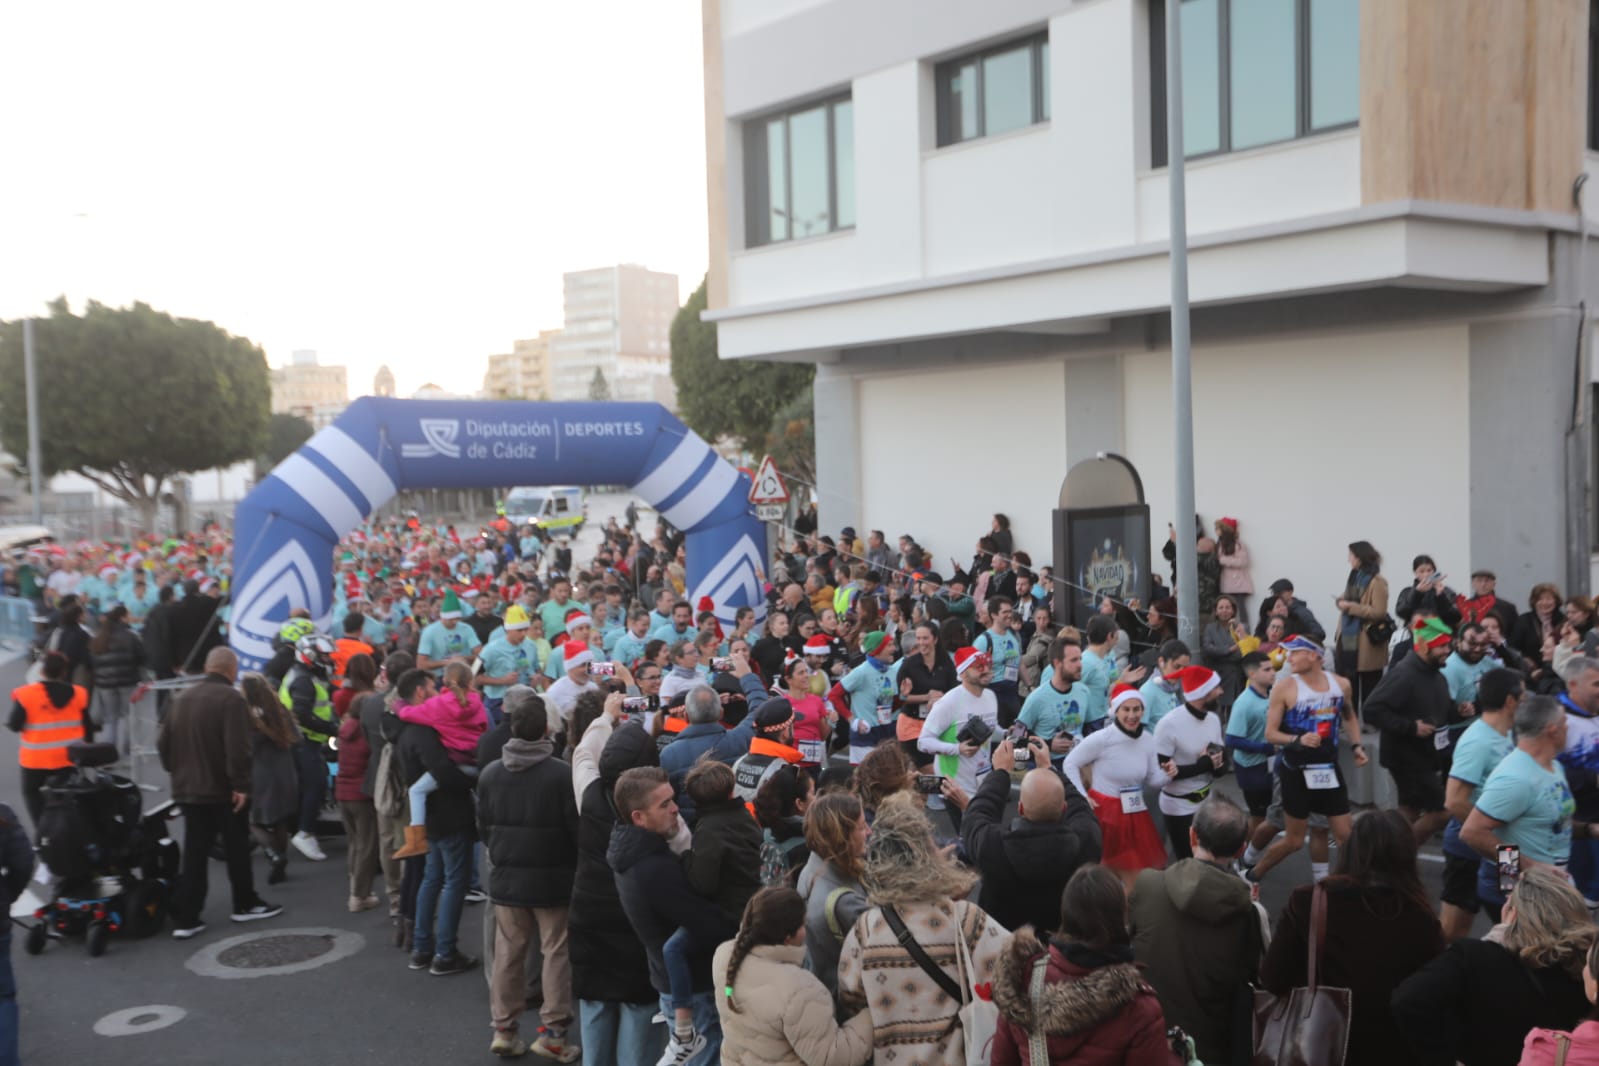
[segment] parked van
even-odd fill
[[[576,535],[586,522],[587,508],[585,493],[581,487],[565,486],[516,487],[507,494],[504,504],[506,518],[519,527],[531,523],[554,534]]]

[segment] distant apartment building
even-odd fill
[[[321,425],[331,421],[349,402],[346,367],[340,366],[323,366],[318,363],[317,353],[312,350],[293,351],[289,366],[270,369],[271,399],[271,412],[275,414],[292,414]]]
[[[549,399],[551,391],[550,370],[550,352],[552,343],[560,334],[561,330],[544,330],[535,338],[514,341],[512,352],[490,355],[482,393],[486,399]]]
[[[555,400],[588,400],[596,371],[603,374],[613,400],[660,401],[671,407],[676,397],[670,382],[669,328],[678,308],[678,280],[676,275],[649,270],[641,266],[627,264],[564,274],[564,327],[550,345],[551,398]]]

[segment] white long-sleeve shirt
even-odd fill
[[[1169,779],[1160,767],[1154,734],[1148,728],[1141,728],[1137,737],[1131,737],[1113,723],[1086,737],[1074,747],[1065,760],[1064,772],[1079,792],[1086,796],[1088,791],[1081,774],[1085,767],[1093,767],[1093,789],[1103,795],[1118,796],[1123,789],[1164,786]]]
[[[998,735],[997,698],[986,688],[974,697],[964,684],[944,694],[929,711],[918,739],[918,749],[940,756],[936,763],[940,774],[954,779],[956,784],[969,795],[974,793],[979,779],[991,770],[990,749]],[[983,718],[995,735],[972,756],[961,756],[958,742],[944,740],[943,736],[953,727],[958,731],[961,724],[974,715]]]
[[[1169,756],[1180,767],[1196,763],[1206,754],[1207,746],[1213,744],[1219,747],[1224,743],[1219,715],[1211,712],[1198,719],[1184,706],[1180,706],[1161,720],[1155,731],[1155,740],[1160,753]],[[1192,794],[1207,788],[1213,783],[1215,775],[1210,773],[1179,778],[1166,783],[1159,799],[1162,813],[1177,816],[1192,815],[1197,809],[1198,803],[1173,794]]]

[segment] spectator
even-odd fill
[[[27,835],[20,825],[15,812],[8,805],[0,804],[0,893],[8,912],[30,883],[36,864],[35,855]],[[9,922],[0,937],[0,1063],[19,1064],[19,1014],[10,948],[11,926]]]
[[[754,814],[763,834],[763,848],[768,844],[775,846],[784,863],[786,879],[790,884],[810,857],[804,834],[804,816],[815,797],[815,780],[811,774],[796,766],[783,766],[762,784],[753,802]]]
[[[1239,989],[1256,981],[1265,945],[1264,914],[1251,900],[1250,888],[1234,873],[1232,864],[1245,845],[1249,825],[1244,811],[1224,796],[1212,795],[1199,805],[1189,830],[1193,854],[1163,870],[1147,869],[1138,875],[1129,903],[1135,954],[1148,982],[1155,987],[1167,1023],[1179,1026],[1194,1039],[1199,1058],[1206,1062],[1232,1062],[1244,1048],[1235,1048],[1233,1007]]]
[[[977,906],[965,900],[976,879],[935,846],[922,811],[907,797],[892,797],[883,804],[872,827],[862,881],[873,907],[860,916],[843,940],[837,985],[840,1005],[847,1014],[865,1007],[871,1012],[876,1053],[886,1062],[888,1054],[913,1062],[954,1066],[965,1061],[958,1009],[968,994],[955,986],[962,978],[972,986],[992,981],[1006,932]],[[912,939],[925,955],[947,961],[925,970],[904,945]],[[971,964],[963,973],[956,964],[957,952],[966,952]],[[889,997],[878,993],[884,981],[893,980],[895,992]]]
[[[1444,575],[1439,574],[1432,556],[1421,554],[1413,559],[1413,583],[1401,590],[1395,603],[1394,614],[1404,626],[1409,627],[1417,610],[1439,618],[1453,630],[1460,625],[1461,617],[1456,605],[1457,594],[1444,584]]]
[[[689,725],[674,736],[659,753],[660,767],[666,771],[674,789],[682,818],[692,826],[697,814],[691,801],[683,786],[688,773],[698,761],[723,740],[727,733],[721,722],[722,706],[717,693],[708,685],[700,684],[688,690],[683,707],[683,713]]]
[[[409,652],[392,652],[384,659],[382,677],[385,691],[365,697],[354,705],[371,754],[362,788],[364,794],[376,797],[383,751],[389,746],[389,739],[383,728],[387,721],[398,731],[398,722],[388,707],[397,696],[396,682],[414,667],[414,658]],[[391,855],[403,845],[405,825],[409,822],[404,812],[394,817],[385,809],[376,809],[376,834],[379,862],[384,878],[391,921],[395,924],[396,942],[402,942],[401,892],[402,878],[401,863]]]
[[[270,861],[267,884],[278,884],[286,879],[289,830],[298,812],[299,794],[294,748],[300,741],[299,730],[262,675],[252,673],[243,676],[241,689],[252,714],[250,830]]]
[[[1238,618],[1241,623],[1247,621],[1245,610],[1248,598],[1255,594],[1250,569],[1250,557],[1248,549],[1239,536],[1239,524],[1237,518],[1223,517],[1215,522],[1216,540],[1215,556],[1220,569],[1219,592],[1232,598],[1238,610]]]
[[[90,714],[102,739],[116,746],[122,761],[130,757],[132,740],[129,718],[132,692],[141,680],[144,663],[144,649],[139,636],[128,624],[128,608],[119,604],[102,616],[98,631],[89,643],[93,687]]]
[[[832,993],[836,993],[839,952],[844,939],[860,915],[869,907],[861,881],[870,830],[860,799],[846,792],[833,792],[822,796],[813,803],[805,814],[805,838],[811,854],[799,876],[798,889],[806,901],[806,965]]]
[[[1356,711],[1360,710],[1368,693],[1377,685],[1387,660],[1386,641],[1380,643],[1372,639],[1368,628],[1371,623],[1384,621],[1388,614],[1388,584],[1380,572],[1381,556],[1368,541],[1353,541],[1348,547],[1349,563],[1351,567],[1344,594],[1335,601],[1340,613],[1337,624],[1334,651],[1336,672],[1351,680]]]
[[[1237,601],[1227,594],[1221,594],[1216,600],[1213,614],[1204,626],[1201,637],[1201,652],[1203,664],[1220,675],[1222,683],[1221,707],[1229,709],[1243,686],[1241,663],[1243,652],[1240,644],[1249,637],[1240,619]]]
[[[1326,947],[1319,964],[1323,985],[1352,990],[1352,1012],[1346,1061],[1364,1066],[1406,1066],[1414,1060],[1394,1021],[1389,1002],[1397,985],[1443,951],[1442,933],[1416,868],[1416,843],[1407,821],[1395,811],[1372,811],[1355,820],[1347,844],[1339,848],[1336,872],[1317,887],[1326,891]],[[1312,885],[1295,888],[1281,917],[1262,966],[1261,983],[1266,990],[1282,995],[1304,984],[1308,966]]]
[[[1525,1040],[1520,1061],[1521,1066],[1593,1066],[1599,1062],[1599,1016],[1599,1012],[1591,1012],[1586,1019],[1569,1033],[1553,1031],[1548,1029],[1534,1029]],[[1599,943],[1589,950],[1582,977],[1587,1000],[1591,1003],[1599,1003]]]
[[[1534,585],[1529,596],[1529,610],[1518,617],[1510,633],[1510,641],[1533,668],[1530,679],[1535,685],[1553,672],[1553,654],[1559,641],[1562,622],[1560,611],[1562,597],[1559,588],[1553,584],[1545,582]]]
[[[358,714],[348,711],[343,714],[338,733],[339,741],[335,794],[346,836],[347,871],[350,890],[348,909],[353,913],[376,908],[379,902],[371,890],[373,881],[379,870],[376,815],[373,799],[362,791],[370,758],[370,748],[365,740]],[[373,694],[377,668],[370,654],[355,652],[345,662],[346,685],[341,691],[353,694],[346,702],[346,708],[353,708],[355,700]]]
[[[1067,885],[1060,904],[1060,933],[1045,944],[1030,930],[1018,931],[1006,945],[993,976],[993,996],[1000,1015],[991,1061],[994,1066],[1044,1066],[1026,1054],[1031,1036],[1043,1030],[1049,1063],[1079,1066],[1179,1066],[1166,1037],[1166,1025],[1155,992],[1139,977],[1127,924],[1127,898],[1115,873],[1091,864],[1077,871]],[[1043,990],[1036,1008],[1031,991],[1038,959],[1045,959]]]
[[[1281,578],[1271,584],[1269,597],[1262,603],[1260,619],[1257,624],[1256,635],[1264,638],[1269,617],[1279,616],[1285,620],[1286,635],[1302,635],[1313,638],[1318,644],[1326,640],[1325,631],[1305,602],[1295,597],[1295,587],[1290,579]]]
[[[750,900],[736,939],[720,945],[713,959],[714,985],[723,991],[716,1001],[724,1033],[721,1061],[727,1066],[862,1066],[873,1056],[872,1017],[862,1010],[842,1026],[835,1023],[832,998],[827,988],[803,967],[806,933],[804,901],[791,888],[765,888]]]
[[[985,777],[971,800],[955,790],[953,801],[964,810],[961,831],[964,853],[981,878],[979,905],[996,921],[1009,930],[1028,925],[1040,930],[1051,928],[1057,918],[1061,893],[1074,872],[1086,863],[1098,862],[1101,856],[1102,832],[1085,798],[1061,774],[1048,765],[1045,741],[1030,737],[1035,767],[1023,777],[1016,819],[1007,828],[1001,820],[1010,795],[1011,774],[1016,764],[1012,741],[1003,741],[993,754],[994,772]]]

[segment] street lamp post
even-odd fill
[[[1185,169],[1181,68],[1181,0],[1166,0],[1166,72],[1171,298],[1172,375],[1175,446],[1174,450],[1176,582],[1179,637],[1192,647],[1197,646],[1199,607],[1197,584],[1196,533],[1188,528],[1196,512],[1194,481],[1193,427],[1186,227]]]

